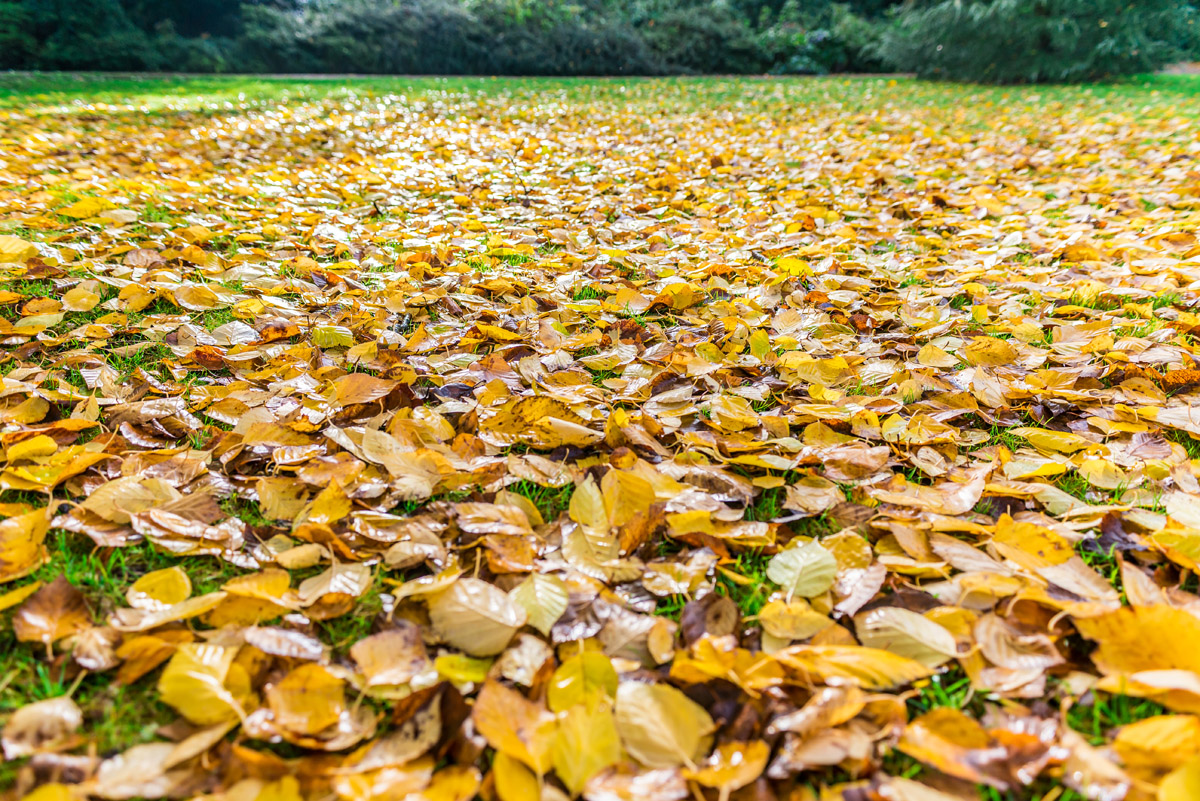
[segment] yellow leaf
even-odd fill
[[[339,482],[335,481],[326,486],[315,498],[305,514],[308,522],[320,524],[329,524],[334,523],[346,517],[353,507],[353,503],[347,496]]]
[[[501,801],[524,801],[540,798],[541,794],[540,782],[537,775],[517,759],[504,752],[498,752],[493,762],[492,769],[496,792]]]
[[[10,463],[41,458],[54,454],[57,450],[58,446],[54,439],[45,435],[40,435],[17,442],[8,447],[5,455]]]
[[[1008,341],[990,337],[975,337],[961,352],[961,356],[970,364],[978,366],[998,366],[1012,363],[1017,357],[1017,351]]]
[[[772,636],[786,640],[799,640],[806,639],[833,624],[831,619],[815,611],[806,601],[794,598],[791,602],[773,601],[766,604],[759,613],[758,618],[763,630]]]
[[[794,276],[806,276],[814,274],[810,266],[805,262],[799,259],[791,257],[784,257],[776,261],[775,265],[780,270]]]
[[[917,352],[917,360],[922,366],[941,368],[952,368],[959,364],[959,360],[941,348],[931,343],[927,343]]]
[[[16,237],[8,235],[0,235],[0,263],[23,263],[37,255],[37,248],[31,243]]]
[[[35,581],[29,584],[0,595],[0,610],[8,609],[20,603],[35,592],[42,586],[42,582]]]
[[[934,668],[948,661],[958,654],[956,639],[947,629],[935,622],[915,612],[899,607],[880,607],[860,615],[855,620],[859,640],[865,647],[881,649],[918,662],[930,668]]]
[[[554,770],[572,795],[578,795],[591,777],[621,760],[621,745],[613,713],[607,704],[598,704],[592,707],[581,705],[570,708],[560,718],[552,755]]]
[[[767,577],[784,589],[789,600],[795,595],[810,598],[825,592],[832,585],[837,573],[837,563],[832,554],[815,541],[809,541],[792,546],[771,558],[767,566]]]
[[[615,697],[619,678],[610,659],[600,651],[586,651],[565,661],[554,672],[547,692],[547,703],[552,712],[562,712],[581,703],[592,707],[596,702]]]
[[[707,761],[698,770],[684,770],[684,776],[704,786],[719,789],[722,793],[722,797],[727,797],[729,792],[739,789],[756,780],[762,773],[766,766],[770,753],[769,745],[760,740],[748,742],[731,742],[720,745]]]
[[[74,789],[78,785],[67,785],[54,782],[50,782],[39,786],[35,789],[21,797],[21,801],[78,801]]]
[[[450,765],[439,770],[434,774],[430,783],[417,797],[422,801],[469,801],[477,795],[481,782],[479,771],[472,765]]]
[[[428,603],[431,622],[435,630],[449,643],[473,656],[492,656],[503,651],[519,628],[525,624],[527,617],[524,609],[493,584],[475,578],[461,578],[446,590],[431,598]]]
[[[1194,758],[1176,769],[1164,778],[1158,789],[1157,801],[1194,801],[1200,797],[1200,758]]]
[[[1024,438],[1041,451],[1064,453],[1072,453],[1082,450],[1105,450],[1104,446],[1073,433],[1026,427],[1011,429],[1014,435]]]
[[[633,758],[649,768],[670,768],[682,765],[693,767],[708,751],[714,726],[712,718],[704,709],[678,690],[668,685],[626,681],[618,687],[615,715],[616,726],[625,748]]]
[[[145,574],[131,585],[127,591],[126,596],[130,605],[137,608],[158,609],[180,603],[191,596],[192,586],[189,576],[180,566],[174,566]]]
[[[266,695],[276,723],[289,731],[299,734],[314,735],[337,723],[345,709],[344,682],[334,676],[323,666],[316,664],[305,664],[291,671],[285,678],[269,687]]]
[[[1186,610],[1164,605],[1117,609],[1099,616],[1076,619],[1075,624],[1082,635],[1099,645],[1092,659],[1106,673],[1133,673],[1139,671],[1177,669],[1200,672],[1200,619]]]
[[[10,581],[28,574],[40,564],[43,553],[42,544],[50,526],[50,518],[46,509],[39,509],[28,513],[0,521],[0,583]]]
[[[448,654],[436,657],[435,666],[438,674],[457,684],[472,683],[482,683],[486,678],[494,659],[477,659],[459,654]]]
[[[528,623],[543,634],[548,636],[552,627],[568,608],[569,593],[565,582],[556,576],[542,573],[531,573],[522,583],[509,592],[510,597],[526,611]]]
[[[479,323],[475,327],[479,332],[480,336],[486,339],[503,342],[518,341],[524,338],[522,334],[505,329],[498,326]]]
[[[76,312],[89,312],[97,306],[101,299],[99,295],[80,286],[78,286],[66,292],[62,297],[63,306],[67,311]]]
[[[493,748],[518,760],[541,776],[550,768],[550,753],[554,742],[555,719],[548,711],[516,692],[495,681],[488,681],[478,695],[472,710],[472,718],[476,728]]]
[[[185,643],[180,645],[161,675],[157,686],[161,701],[171,706],[190,722],[202,726],[210,726],[231,720],[239,716],[240,707],[237,700],[224,684],[237,654],[237,648],[208,644]]]
[[[92,197],[84,197],[64,208],[57,209],[56,213],[76,219],[85,219],[94,217],[103,211],[117,207],[112,203],[102,198]]]
[[[795,645],[775,653],[772,658],[781,665],[809,678],[805,680],[829,683],[847,683],[868,689],[882,690],[902,685],[930,675],[933,670],[914,660],[879,649],[846,645]]]
[[[351,347],[354,343],[354,336],[352,331],[346,327],[329,325],[318,325],[313,328],[311,336],[313,344],[320,348]]]
[[[1200,754],[1200,718],[1194,715],[1160,715],[1133,722],[1122,727],[1113,740],[1113,747],[1120,756],[1123,764],[1132,773],[1142,776],[1149,781],[1158,781],[1162,774],[1173,770]]]

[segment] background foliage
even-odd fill
[[[1154,70],[1194,49],[1197,30],[1195,8],[1178,0],[945,0],[911,7],[886,29],[876,50],[883,61],[926,77],[1001,83],[1048,82],[1072,82]]]
[[[158,0],[0,0],[0,69],[133,70],[201,72],[339,72],[390,74],[521,74],[532,75],[712,73],[821,73],[904,70],[931,77],[999,82],[1074,81],[1150,70],[1197,51],[1196,5],[1188,0],[863,0],[551,0],[199,0],[186,3]]]

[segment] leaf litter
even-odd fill
[[[688,83],[689,98],[662,95],[678,84],[503,84],[486,89],[367,90],[154,114],[131,105],[14,108],[4,114],[0,330],[3,346],[0,596],[5,642],[3,751],[11,797],[292,799],[943,799],[994,798],[1189,799],[1200,782],[1200,416],[1197,412],[1200,177],[1191,164],[1195,119],[1147,91],[1104,105],[1080,89],[1048,107],[1031,94],[941,106],[916,82]],[[141,720],[141,728],[104,730],[105,718]]]

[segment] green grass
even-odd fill
[[[618,313],[618,317],[631,320],[644,329],[654,317],[643,313],[634,312],[627,307],[624,311]]]
[[[908,699],[907,704],[910,720],[938,708],[948,707],[971,712],[975,716],[981,716],[984,710],[984,699],[973,693],[969,679],[961,668],[957,664],[916,685],[917,693]]]
[[[744,617],[752,617],[758,615],[770,595],[775,590],[775,585],[767,579],[766,570],[771,557],[757,550],[738,555],[734,565],[725,568],[750,580],[745,583],[739,582],[722,573],[718,573],[716,586],[717,592],[733,600]]]
[[[0,503],[24,503],[29,504],[36,508],[41,508],[46,506],[48,497],[47,493],[28,490],[4,490],[0,492]]]
[[[1083,476],[1076,472],[1068,472],[1055,477],[1052,484],[1061,490],[1087,503],[1096,504],[1115,502],[1124,494],[1125,488],[1119,487],[1113,491],[1091,485]]]
[[[1082,543],[1076,546],[1076,550],[1083,562],[1101,575],[1121,596],[1122,604],[1125,600],[1120,565],[1117,559],[1117,553],[1115,545],[1107,551],[1102,551],[1098,549],[1085,548]]]
[[[386,588],[383,582],[384,570],[375,570],[372,585],[356,601],[353,609],[346,613],[330,619],[317,622],[316,626],[318,637],[335,651],[343,652],[365,637],[369,635],[377,617],[383,608],[383,595]]]
[[[571,298],[576,302],[586,300],[598,300],[603,298],[603,294],[597,290],[590,286],[585,286],[575,291]]]
[[[0,281],[0,289],[17,293],[30,298],[39,298],[58,297],[53,284],[49,279],[26,280],[22,279],[5,279]]]
[[[140,368],[151,374],[156,374],[161,367],[163,360],[173,359],[173,354],[165,345],[151,344],[126,355],[106,354],[107,363],[120,374],[122,379],[126,379],[133,374]]]
[[[125,687],[114,683],[112,673],[77,672],[71,661],[47,663],[44,647],[39,643],[18,643],[10,623],[17,607],[0,613],[0,687],[0,717],[30,703],[69,694],[84,713],[83,733],[102,755],[153,739],[155,730],[179,717],[158,700],[155,673]],[[241,571],[210,556],[182,557],[164,552],[145,542],[121,548],[97,548],[88,537],[56,529],[46,538],[50,561],[17,585],[22,586],[36,580],[47,584],[62,575],[83,594],[94,619],[100,623],[112,609],[126,606],[125,592],[136,579],[150,571],[178,565],[191,576],[195,594],[210,592]],[[11,786],[26,759],[0,763],[0,786]]]
[[[591,373],[593,385],[599,386],[603,386],[604,382],[611,379],[620,377],[620,374],[611,370],[594,370],[588,369],[589,373]]]
[[[1122,332],[1122,336],[1134,338],[1144,338],[1165,326],[1163,320],[1154,319],[1147,321],[1138,321],[1138,323],[1129,329]]]
[[[1174,307],[1182,304],[1183,298],[1182,294],[1178,292],[1168,292],[1152,297],[1150,301],[1152,308],[1156,310],[1166,307]]]
[[[1076,703],[1068,710],[1066,719],[1069,726],[1087,738],[1092,745],[1101,745],[1106,742],[1106,734],[1112,729],[1152,717],[1167,714],[1166,708],[1155,702],[1145,699],[1093,691],[1090,704]]]
[[[750,521],[770,522],[783,514],[783,504],[786,499],[786,492],[785,487],[763,488],[746,509],[744,519]]]
[[[145,223],[170,223],[174,221],[175,216],[170,209],[152,202],[145,206],[140,216],[140,220]]]
[[[6,663],[7,671],[0,679],[9,681],[0,696],[0,718],[32,702],[70,694],[83,713],[84,723],[81,732],[103,757],[155,739],[157,730],[178,718],[177,713],[158,700],[155,672],[126,687],[113,682],[111,674],[83,674],[67,678],[60,670],[28,658],[18,652],[14,659],[6,637],[0,635],[0,644],[10,656]],[[0,761],[0,786],[13,788],[21,768],[28,763],[28,757],[16,760]]]
[[[211,331],[223,325],[237,320],[233,313],[232,308],[226,307],[206,311],[196,317],[196,324],[205,329]]]
[[[679,622],[682,612],[689,599],[685,595],[679,594],[672,594],[658,599],[653,615],[663,617]]]
[[[51,559],[30,577],[47,583],[61,575],[82,592],[94,610],[106,603],[115,606],[126,606],[125,595],[129,586],[145,573],[178,565],[191,576],[195,595],[215,591],[226,581],[244,572],[212,556],[180,556],[163,550],[146,541],[120,548],[99,548],[86,536],[56,529],[48,535],[46,545]]]
[[[575,489],[575,483],[570,483],[560,487],[543,486],[527,480],[522,480],[507,487],[508,491],[528,498],[538,510],[546,522],[551,522],[567,511],[570,501]]]
[[[429,504],[439,500],[454,503],[466,501],[472,494],[478,490],[477,486],[471,489],[454,490],[434,495],[426,499],[420,500],[409,500],[403,501],[396,507],[391,510],[393,513],[409,515],[415,514],[423,509]]]
[[[1056,487],[1065,492],[1081,500],[1088,501],[1087,494],[1093,489],[1084,477],[1075,472],[1069,472],[1056,477],[1053,482]]]
[[[980,448],[999,445],[1003,445],[1011,451],[1014,452],[1025,446],[1025,439],[1012,433],[1009,429],[994,425],[990,427],[988,440],[978,447]]]
[[[1066,300],[1064,305],[1072,305],[1102,311],[1113,311],[1121,308],[1122,304],[1120,300],[1101,294],[1087,295],[1071,294]]]
[[[259,527],[273,525],[275,521],[266,518],[261,511],[258,502],[236,497],[230,497],[220,502],[220,507],[227,515],[238,518],[250,526]]]

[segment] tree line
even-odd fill
[[[1003,83],[1088,80],[1152,70],[1177,59],[1197,57],[1200,25],[1193,0],[721,0],[187,0],[0,0],[0,69],[220,72],[342,72],[392,74],[637,75],[696,73],[758,74],[905,71],[928,77]]]

